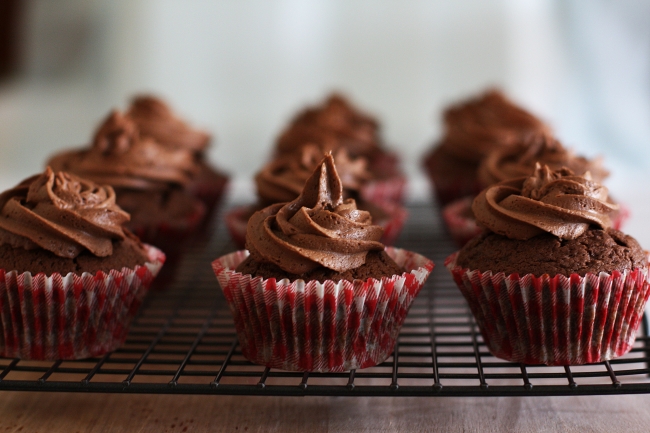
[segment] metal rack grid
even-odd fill
[[[135,393],[260,395],[304,396],[309,395],[334,396],[526,396],[650,393],[650,338],[639,336],[630,354],[609,362],[584,366],[549,367],[515,364],[490,356],[464,300],[443,265],[444,258],[456,248],[445,233],[436,211],[428,204],[410,207],[410,217],[397,246],[420,252],[434,260],[436,267],[410,312],[400,334],[393,356],[379,366],[345,373],[304,373],[288,372],[256,366],[245,360],[239,350],[231,317],[210,266],[211,260],[233,249],[223,224],[219,225],[211,241],[198,245],[188,253],[176,283],[166,291],[151,293],[133,324],[127,340],[122,348],[101,358],[76,361],[39,362],[0,358],[0,390]]]

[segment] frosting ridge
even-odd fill
[[[550,133],[550,128],[533,115],[513,103],[497,90],[490,90],[477,98],[462,102],[447,109],[444,114],[444,127],[445,133],[441,145],[447,152],[463,160],[478,162],[495,149],[510,146],[519,142],[528,134],[532,132],[545,132]]]
[[[160,99],[150,95],[140,95],[132,99],[127,115],[134,120],[143,136],[151,137],[160,144],[173,148],[185,148],[197,153],[203,152],[209,145],[212,136],[206,132],[195,129],[176,115],[166,103]]]
[[[278,137],[277,148],[279,153],[294,152],[308,142],[317,143],[323,152],[336,149],[341,146],[345,147],[352,156],[370,156],[379,150],[379,127],[376,120],[355,108],[341,95],[334,93],[320,106],[309,107],[297,115],[291,122],[287,129]]]
[[[566,148],[556,139],[546,133],[533,133],[520,143],[506,148],[498,149],[490,153],[479,166],[478,173],[479,180],[485,187],[509,179],[526,176],[534,169],[536,162],[546,165],[554,171],[565,167],[573,171],[577,175],[583,175],[589,170],[593,180],[600,182],[609,175],[608,171],[602,167],[602,159],[598,158],[591,160],[575,154],[572,150]]]
[[[99,257],[105,257],[111,255],[113,251],[112,241],[126,238],[122,225],[130,219],[129,214],[123,211],[116,203],[115,193],[112,187],[99,185],[65,172],[54,172],[49,166],[43,174],[30,177],[15,187],[0,194],[0,242],[28,249],[41,247],[61,257],[74,258],[85,250]]]
[[[480,193],[473,202],[472,209],[479,225],[496,233],[514,239],[527,240],[546,231],[562,239],[574,239],[580,236],[592,225],[605,229],[611,226],[609,214],[619,207],[607,201],[608,195],[607,188],[592,180],[588,172],[583,176],[577,176],[571,170],[564,168],[554,171],[547,166],[543,166],[538,163],[531,176],[508,180],[489,187]]]
[[[383,250],[384,246],[379,240],[383,232],[381,227],[373,225],[369,212],[358,210],[353,199],[343,200],[343,187],[337,172],[332,155],[328,154],[306,182],[300,195],[293,201],[270,206],[254,214],[249,220],[247,228],[246,245],[254,259],[275,264],[286,271],[295,274],[302,274],[321,266],[340,272],[356,268],[364,264],[368,251]]]
[[[263,203],[269,204],[292,201],[300,194],[307,180],[318,166],[322,159],[323,153],[319,147],[313,144],[307,144],[297,153],[281,155],[263,167],[255,177],[258,195]],[[351,158],[345,148],[340,148],[334,152],[334,161],[345,192],[352,192],[357,191],[372,177],[367,168],[367,161],[364,157]]]
[[[199,168],[192,152],[186,149],[165,147],[148,137],[142,137],[136,122],[116,110],[111,112],[95,133],[92,146],[86,150],[75,150],[55,156],[49,163],[56,169],[73,172],[78,175],[102,184],[109,184],[114,187],[142,190],[164,190],[170,185],[187,185],[197,173]]]

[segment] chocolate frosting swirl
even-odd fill
[[[297,115],[277,140],[277,149],[279,154],[298,151],[305,143],[313,143],[318,144],[323,152],[336,149],[341,146],[345,147],[352,156],[358,156],[362,155],[368,157],[379,151],[379,129],[377,121],[353,107],[342,95],[332,94],[321,106],[309,107]]]
[[[609,214],[619,207],[607,201],[608,193],[607,188],[591,180],[589,172],[582,176],[574,175],[572,171],[565,168],[553,172],[549,167],[537,164],[531,176],[508,180],[489,187],[480,193],[473,202],[472,209],[479,225],[496,233],[512,239],[525,240],[546,232],[550,233],[562,239],[574,239],[580,236],[592,225],[605,229],[611,226]]]
[[[207,132],[194,129],[174,114],[170,107],[160,99],[149,95],[141,95],[133,99],[127,114],[137,125],[142,136],[152,138],[159,143],[174,149],[178,148],[187,149],[198,154],[204,152],[210,143],[211,137]]]
[[[114,190],[109,186],[101,186],[92,182],[64,172],[54,172],[49,166],[43,174],[30,177],[12,189],[0,194],[0,242],[28,249],[42,248],[51,252],[60,257],[73,258],[86,250],[98,257],[110,256],[113,252],[113,240],[125,239],[125,235],[122,225],[130,219],[129,215],[116,205]]]
[[[492,151],[521,142],[527,135],[533,132],[545,132],[550,133],[550,128],[534,116],[513,103],[497,90],[490,90],[478,98],[467,101],[449,108],[444,112],[444,122],[445,134],[440,145],[449,153],[460,159],[478,163]]]
[[[68,171],[102,184],[108,184],[114,187],[142,190],[165,190],[171,185],[187,185],[199,170],[199,166],[192,152],[186,149],[165,147],[150,138],[140,136],[139,130],[135,122],[117,111],[113,111],[96,131],[91,149],[85,150],[75,150],[55,156],[49,162],[55,169]]]
[[[563,167],[570,169],[577,175],[584,175],[588,170],[593,180],[601,183],[610,173],[602,167],[602,159],[598,158],[591,160],[577,155],[571,150],[566,148],[556,139],[545,133],[536,133],[528,136],[523,142],[511,147],[496,150],[488,155],[480,165],[478,171],[479,181],[486,187],[505,180],[526,176],[533,171],[537,162],[547,166],[552,170],[558,170]]]
[[[353,199],[344,200],[341,181],[337,173],[332,155],[328,154],[307,181],[301,194],[292,202],[273,205],[255,213],[249,220],[247,228],[246,245],[253,259],[261,262],[272,263],[289,273],[302,274],[321,266],[340,272],[356,268],[364,264],[368,251],[383,250],[384,246],[379,241],[384,230],[380,227],[372,224],[370,213],[358,210]]]
[[[324,154],[317,145],[309,144],[302,148],[301,152],[279,156],[273,161],[262,168],[255,178],[259,198],[262,203],[269,204],[288,202],[299,196],[307,180],[319,165]],[[345,148],[340,148],[334,152],[334,161],[346,195],[354,194],[371,178],[371,174],[367,169],[367,161],[364,157],[351,158]]]

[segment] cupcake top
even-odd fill
[[[590,226],[606,229],[611,226],[609,214],[619,207],[608,201],[608,193],[607,188],[592,180],[589,171],[583,176],[575,175],[571,170],[564,168],[554,171],[537,163],[531,176],[505,181],[486,188],[473,202],[472,209],[478,225],[496,233],[512,239],[526,240],[545,232],[551,233],[561,239],[574,239],[585,233]]]
[[[584,157],[576,155],[573,151],[564,147],[558,140],[546,133],[535,133],[530,135],[522,142],[509,147],[498,149],[488,155],[480,165],[478,171],[479,181],[486,187],[505,180],[526,176],[535,168],[535,164],[539,162],[553,170],[557,170],[566,167],[578,175],[583,175],[588,171],[594,181],[601,182],[609,175],[608,171],[602,167],[602,162],[601,158],[590,160]]]
[[[646,268],[648,261],[642,248],[634,238],[610,227],[609,214],[618,207],[608,202],[607,189],[591,179],[589,172],[580,177],[566,168],[554,171],[547,166],[537,165],[530,176],[502,182],[489,187],[476,197],[472,207],[478,224],[486,230],[466,244],[458,254],[456,264],[462,268],[486,272],[525,275],[581,275]]]
[[[152,138],[141,136],[137,125],[130,117],[113,110],[94,134],[92,146],[88,149],[65,152],[52,158],[48,163],[56,170],[65,170],[103,184],[108,184],[114,187],[138,190],[165,190],[174,185],[186,186],[197,173],[199,168],[192,152],[184,148],[174,148],[163,146]]]
[[[127,116],[134,121],[143,137],[150,137],[162,145],[174,149],[186,149],[198,154],[204,153],[209,144],[212,137],[207,132],[195,129],[176,115],[164,101],[151,95],[140,95],[132,99],[131,104],[127,112]]]
[[[490,90],[477,98],[466,101],[448,108],[444,114],[444,135],[440,147],[449,153],[462,160],[478,163],[493,151],[497,149],[510,146],[520,142],[529,134],[535,132],[548,132],[549,128],[541,120],[513,103],[497,90]]]
[[[281,155],[261,169],[255,177],[259,198],[262,203],[271,204],[291,201],[300,195],[307,180],[322,161],[323,153],[319,147],[313,144],[307,144],[297,153]],[[367,169],[367,161],[364,157],[351,158],[345,148],[338,148],[333,156],[345,195],[355,194],[372,176]]]
[[[43,174],[33,176],[23,181],[15,187],[0,194],[0,243],[28,250],[41,248],[50,252],[59,257],[74,258],[86,250],[97,257],[105,257],[113,254],[113,241],[126,239],[126,234],[122,225],[129,220],[129,215],[116,204],[114,190],[109,186],[103,186],[64,172],[54,172],[49,166]]]
[[[368,212],[358,210],[353,199],[344,200],[342,184],[335,167],[332,155],[328,154],[307,181],[300,195],[293,201],[270,206],[256,213],[249,219],[246,238],[246,244],[252,259],[262,262],[272,263],[288,273],[300,275],[322,266],[340,273],[362,266],[365,262],[367,254],[372,251],[383,251],[384,245],[379,242],[383,232],[382,228],[372,224],[371,218]]]
[[[307,108],[296,116],[285,131],[280,136],[277,141],[277,152],[280,154],[298,151],[305,144],[310,143],[317,144],[323,152],[336,149],[341,146],[345,147],[353,157],[362,155],[368,157],[379,151],[380,142],[379,135],[379,127],[376,120],[352,106],[343,96],[332,93],[322,105]]]

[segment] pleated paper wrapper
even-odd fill
[[[242,206],[233,208],[225,214],[224,219],[227,228],[233,242],[238,248],[245,248],[245,240],[248,220],[254,212],[254,206]]]
[[[474,197],[466,197],[454,201],[443,207],[442,212],[442,217],[446,225],[448,232],[459,247],[463,246],[473,238],[481,233],[482,229],[476,224],[476,220],[471,215],[471,207]]]
[[[445,264],[468,303],[488,348],[494,356],[518,363],[556,365],[575,365],[602,362],[624,355],[632,349],[650,291],[647,268],[598,274],[542,276],[496,273],[465,269],[456,265],[457,252],[446,258]]]
[[[47,276],[43,273],[33,275],[28,272],[21,273],[0,269],[0,357],[35,360],[70,360],[100,356],[116,349],[125,341],[130,323],[140,306],[149,286],[165,261],[165,256],[159,249],[146,245],[149,261],[132,269],[112,270],[107,273],[100,271],[94,275],[86,272],[80,275],[70,273],[64,276],[58,273]]]
[[[227,191],[229,183],[229,177],[225,174],[218,171],[203,162],[202,164],[203,170],[195,180],[188,185],[189,192],[203,203],[205,207],[205,214],[200,223],[199,236],[210,235],[211,223]]]
[[[360,195],[364,200],[379,203],[387,202],[403,204],[404,202],[404,195],[407,182],[406,178],[400,175],[396,175],[386,179],[373,180],[363,185],[360,191]]]
[[[389,278],[336,282],[330,281],[320,282],[298,280],[292,283],[287,280],[264,279],[235,272],[235,267],[249,255],[245,250],[232,253],[215,260],[212,265],[234,318],[235,326],[244,357],[253,363],[283,370],[337,372],[374,366],[384,361],[393,351],[397,336],[411,305],[435,265],[427,258],[406,250],[387,248],[386,252],[407,272]]]
[[[198,198],[194,204],[194,209],[182,218],[172,223],[162,223],[150,226],[130,226],[131,231],[139,237],[141,241],[154,246],[163,251],[166,256],[165,264],[151,288],[155,291],[167,289],[174,281],[186,252],[195,240],[196,236],[201,234],[201,229],[206,213],[206,207]]]
[[[404,203],[407,178],[401,174],[399,169],[400,163],[400,158],[397,153],[391,152],[385,150],[381,150],[374,153],[369,159],[369,169],[374,175],[375,179],[369,181],[361,188],[360,195],[364,200],[376,202],[390,202],[402,204]]]

